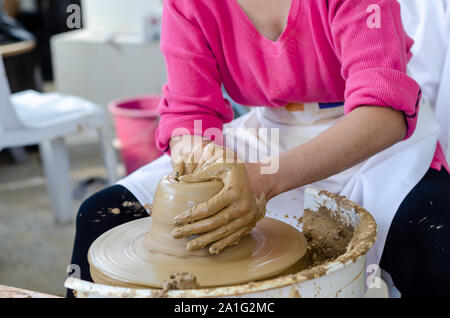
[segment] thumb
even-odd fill
[[[193,174],[190,174],[182,176],[179,179],[180,182],[193,183],[204,182],[209,181],[215,179],[222,179],[221,175],[225,168],[223,165],[219,164],[213,164]]]
[[[175,164],[173,172],[173,176],[177,179],[184,174],[184,162],[181,160],[180,160]]]
[[[179,180],[180,182],[191,183],[195,183],[206,182],[211,180],[215,177],[209,176],[201,176],[197,174],[190,174],[179,177],[178,181]]]

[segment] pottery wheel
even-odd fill
[[[94,242],[89,251],[89,260],[91,267],[91,275],[96,283],[125,287],[143,288],[148,287],[161,288],[172,272],[188,272],[196,276],[201,287],[211,287],[232,285],[269,278],[281,273],[299,261],[305,254],[307,244],[303,234],[293,227],[283,222],[267,217],[260,221],[250,234],[243,238],[238,245],[227,248],[222,253],[213,256],[204,251],[191,255],[181,257],[152,250],[148,234],[153,219],[149,217],[124,224],[105,233]]]

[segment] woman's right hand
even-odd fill
[[[210,142],[197,138],[197,143],[190,147],[192,151],[181,151],[175,162],[173,174],[179,181],[189,183],[203,182],[215,179],[221,181],[224,186],[222,190],[208,201],[203,202],[180,214],[174,219],[174,223],[177,227],[172,234],[174,238],[186,238],[198,235],[185,246],[190,250],[196,250],[211,244],[208,252],[215,254],[219,253],[228,246],[236,244],[244,236],[248,234],[260,219],[264,217],[266,201],[263,194],[257,199],[254,194],[244,164],[238,162],[234,152]],[[184,137],[188,141],[192,141],[188,137]],[[185,150],[190,148],[185,146]]]

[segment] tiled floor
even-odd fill
[[[64,295],[65,291],[63,284],[66,277],[65,269],[70,262],[74,233],[74,225],[59,226],[54,224],[46,191],[45,181],[43,177],[37,150],[29,150],[29,161],[24,164],[13,164],[6,151],[0,152],[0,284],[23,288],[56,295]],[[91,177],[105,177],[102,159],[95,136],[87,135],[68,137],[68,143],[70,148],[72,184],[75,185],[79,182]],[[83,198],[76,201],[73,207],[74,215],[80,203],[88,196],[102,187],[101,185],[94,185],[88,188]]]

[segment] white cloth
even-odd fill
[[[448,150],[450,118],[450,91],[448,88],[450,84],[450,0],[398,0],[402,9],[402,20],[406,32],[414,39],[415,43],[412,49],[413,57],[409,63],[408,68],[412,76],[421,86],[423,93],[423,97],[429,101],[436,114],[436,117],[442,130],[439,139],[444,151]]]

